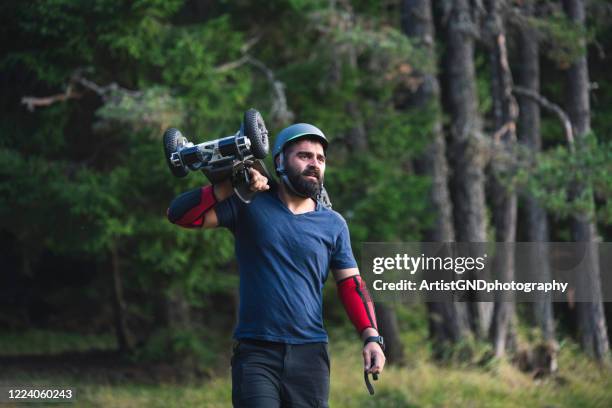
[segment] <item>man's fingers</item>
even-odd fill
[[[251,184],[251,187],[258,191],[261,190],[267,190],[269,187],[267,183],[267,179],[263,180],[259,180]]]
[[[371,342],[365,345],[363,350],[364,364],[364,370],[369,374],[377,374],[381,373],[384,367],[386,360],[385,356],[380,346],[376,343]]]
[[[385,362],[386,360],[384,354],[380,353],[373,353],[372,358],[372,366],[369,370],[369,372],[374,374],[374,373],[378,374],[382,372],[384,367]]]
[[[269,186],[266,184],[263,184],[259,185],[253,185],[249,188],[254,192],[269,190]]]
[[[260,191],[268,190],[269,188],[270,187],[266,183],[260,182],[255,183],[250,185],[250,189],[255,192]]]
[[[249,172],[251,178],[250,185],[250,189],[255,192],[260,191],[269,190],[268,179],[256,170],[250,167]]]
[[[251,168],[247,169],[249,170],[249,175],[250,175],[252,179],[265,178],[260,172],[255,169],[251,167]]]
[[[364,370],[368,371],[369,373],[371,362],[371,354],[369,350],[368,349],[364,349],[363,352],[364,366]]]

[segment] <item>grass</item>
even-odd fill
[[[569,342],[562,343],[559,358],[559,372],[557,376],[540,380],[534,380],[505,361],[494,361],[484,367],[469,363],[444,366],[430,362],[427,342],[409,333],[405,334],[407,365],[403,367],[388,367],[375,385],[376,395],[372,397],[367,393],[362,377],[359,342],[339,333],[330,335],[332,370],[330,403],[331,407],[510,407],[612,407],[612,376],[609,368],[602,368],[582,355],[574,344]],[[221,364],[215,377],[209,380],[192,384],[144,384],[127,380],[110,382],[69,372],[59,375],[33,372],[21,372],[10,380],[18,384],[65,384],[76,388],[77,400],[71,407],[230,407],[231,384],[228,367]],[[0,337],[0,346],[3,352],[21,352],[29,341],[29,347],[42,345],[42,350],[67,351],[55,343],[61,339],[72,339],[69,335],[55,333],[56,339],[48,342],[41,341],[42,332],[35,333],[27,332],[20,342],[17,335]],[[85,345],[109,345],[108,339],[103,338],[96,340],[85,337],[86,341],[77,347],[84,349]],[[14,341],[22,343],[22,348],[8,344]]]
[[[410,348],[406,349],[409,362],[408,367],[402,368],[389,367],[376,385],[377,393],[373,398],[366,394],[359,368],[359,345],[347,344],[340,351],[337,346],[333,348],[334,354],[331,405],[337,407],[511,407],[519,406],[534,407],[612,407],[612,378],[610,368],[601,368],[578,353],[574,345],[567,343],[561,349],[559,374],[554,378],[535,381],[528,375],[521,372],[505,361],[497,361],[484,368],[476,366],[441,366],[428,361],[424,353],[410,353]]]

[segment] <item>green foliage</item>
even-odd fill
[[[71,256],[87,256],[104,266],[112,248],[116,248],[120,257],[123,285],[127,292],[138,294],[138,304],[128,304],[128,318],[138,311],[140,322],[155,325],[153,301],[159,296],[178,289],[192,305],[203,305],[208,294],[233,291],[237,284],[236,276],[227,272],[227,263],[234,256],[231,235],[220,231],[200,233],[180,230],[165,219],[165,211],[170,198],[205,181],[197,174],[180,183],[170,175],[162,155],[161,134],[166,127],[175,126],[197,141],[195,130],[210,129],[207,139],[233,133],[238,126],[250,86],[248,72],[241,69],[217,72],[215,67],[238,57],[243,37],[231,29],[228,19],[222,17],[197,26],[175,26],[169,20],[183,2],[136,2],[128,6],[118,2],[98,1],[85,11],[79,3],[40,3],[19,9],[28,19],[45,21],[56,30],[49,33],[46,24],[28,27],[23,37],[35,44],[67,44],[39,52],[25,53],[19,49],[8,53],[1,61],[3,69],[22,70],[33,76],[31,90],[35,94],[54,93],[76,70],[84,77],[102,86],[116,82],[104,99],[79,87],[85,101],[58,103],[31,113],[3,117],[0,122],[3,132],[0,171],[0,228],[11,233],[33,258],[44,251]],[[202,346],[202,331],[193,331],[155,336],[145,343],[144,354],[162,350],[175,355],[193,356],[198,364],[205,366],[212,351]],[[77,49],[87,50],[65,57],[74,37],[79,41]],[[95,294],[104,303],[106,291]],[[47,87],[38,90],[34,85],[41,83]],[[219,35],[226,40],[220,48]],[[156,347],[160,341],[168,348]],[[93,104],[85,97],[98,99]],[[90,33],[92,19],[97,20]],[[15,24],[28,24],[23,19]]]
[[[568,19],[567,16],[559,12],[545,18],[530,17],[528,21],[537,31],[542,43],[541,50],[545,53],[547,57],[554,61],[561,67],[566,68],[578,58],[584,55],[586,51],[585,43],[580,40],[584,39],[588,42],[592,41],[594,37],[594,31],[588,31]]]
[[[407,163],[424,149],[431,137],[434,122],[438,114],[436,110],[412,112],[397,111],[393,105],[393,95],[399,89],[418,87],[421,74],[434,72],[434,64],[420,48],[416,47],[397,29],[384,24],[374,16],[358,16],[352,21],[348,10],[326,8],[308,13],[305,28],[300,34],[297,45],[290,48],[292,59],[280,72],[280,77],[287,82],[288,99],[299,115],[296,119],[314,123],[323,129],[331,141],[326,180],[334,205],[347,219],[355,247],[364,240],[418,240],[420,228],[429,221],[424,201],[417,198],[425,195],[429,185],[426,179],[415,176],[407,167]],[[354,150],[349,147],[357,126],[363,128],[367,138],[365,150]]]
[[[135,130],[144,127],[157,125],[158,128],[165,128],[168,124],[179,123],[183,122],[184,109],[182,105],[182,101],[172,97],[167,89],[154,86],[137,95],[132,95],[128,93],[124,93],[116,92],[116,95],[110,97],[115,100],[105,103],[97,112],[98,116],[104,121],[115,121],[131,125]]]
[[[478,111],[480,115],[484,116],[491,111],[493,105],[493,101],[491,93],[491,85],[490,74],[491,70],[487,59],[485,56],[477,54],[475,58],[475,68],[477,72],[476,79],[476,90],[478,101]]]
[[[612,194],[612,182],[609,176],[612,172],[612,145],[608,143],[598,142],[594,135],[586,135],[581,147],[574,154],[565,147],[558,147],[537,155],[537,160],[531,161],[531,152],[519,150],[519,157],[526,161],[519,168],[516,180],[522,186],[549,210],[560,217],[566,217],[572,214],[582,213],[594,218],[596,216],[602,223],[611,223],[609,198]],[[604,203],[596,210],[593,200],[593,194]]]
[[[172,360],[178,362],[184,359],[189,359],[193,367],[209,367],[216,361],[219,345],[212,336],[207,336],[205,331],[181,329],[172,328],[174,329],[159,329],[147,339],[145,346],[139,349],[133,357],[134,361],[146,362],[158,362]]]
[[[3,32],[21,38],[0,60],[0,69],[26,75],[25,87],[14,90],[23,95],[41,96],[63,92],[75,73],[107,90],[103,97],[73,82],[72,86],[82,97],[38,108],[33,112],[14,112],[0,119],[1,140],[0,191],[0,228],[11,232],[21,246],[69,256],[87,256],[105,266],[113,248],[119,253],[124,290],[135,295],[137,304],[128,305],[128,313],[141,313],[145,323],[154,324],[154,298],[180,292],[192,306],[210,307],[206,298],[217,293],[232,293],[237,286],[237,275],[232,273],[233,241],[228,231],[183,231],[165,220],[166,205],[175,195],[206,182],[197,173],[179,181],[170,175],[162,156],[161,135],[166,127],[177,127],[194,142],[231,134],[238,128],[243,111],[252,105],[265,113],[275,97],[265,72],[242,59],[246,52],[262,61],[283,84],[295,120],[315,123],[325,131],[332,143],[326,180],[335,208],[347,217],[356,249],[363,240],[419,240],[421,229],[432,221],[422,197],[428,193],[429,180],[415,175],[408,164],[427,146],[433,124],[440,113],[435,109],[398,112],[392,101],[398,89],[415,90],[423,73],[435,73],[435,63],[381,16],[356,13],[354,21],[342,4],[332,11],[326,1],[274,1],[261,9],[245,3],[222,4],[213,13],[185,23],[185,1],[133,1],[94,0],[82,3],[57,0],[4,6],[16,19]],[[162,328],[146,342],[144,353],[150,357],[167,351],[206,356],[197,346],[201,333],[197,327],[176,339]],[[356,152],[347,147],[356,123],[364,129],[367,149]],[[263,12],[282,15],[277,24],[253,24]],[[271,131],[287,125],[270,118]]]
[[[307,12],[313,10],[317,10],[323,8],[328,4],[323,0],[288,0],[289,5],[293,11],[298,12]]]

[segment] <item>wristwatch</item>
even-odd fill
[[[367,338],[366,338],[364,342],[364,346],[371,342],[375,342],[378,343],[383,351],[385,350],[385,346],[383,337],[381,336],[371,336]]]

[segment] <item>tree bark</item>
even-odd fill
[[[368,144],[367,132],[365,126],[358,104],[353,100],[345,101],[344,108],[345,113],[351,118],[353,125],[344,136],[345,141],[348,148],[351,153],[359,153],[367,150]],[[343,70],[346,65],[353,70],[358,70],[357,55],[357,50],[353,44],[338,44],[334,43],[331,48],[331,52],[329,56],[331,62],[329,74],[329,83],[340,86],[343,79]],[[335,29],[346,32],[350,32],[354,30],[354,23],[356,19],[350,2],[342,2],[338,5],[343,8],[344,16],[336,19],[336,25]]]
[[[119,351],[124,352],[130,352],[133,348],[133,339],[127,323],[126,308],[123,292],[122,278],[121,273],[120,260],[116,244],[112,244],[110,251],[110,265],[112,281],[113,297],[112,301],[114,314],[115,330]]]
[[[403,345],[399,336],[399,330],[396,313],[394,309],[384,303],[376,302],[376,312],[379,332],[385,338],[385,355],[388,361],[392,364],[403,364],[405,360],[404,357]]]
[[[507,56],[505,26],[500,11],[500,2],[496,0],[488,0],[488,22],[491,43],[490,62],[492,73],[492,91],[495,137],[499,136],[499,140],[494,140],[496,151],[491,163],[491,173],[490,186],[492,201],[492,210],[496,242],[508,244],[498,250],[493,261],[493,268],[496,278],[503,282],[510,282],[514,280],[514,243],[516,239],[516,221],[517,201],[516,194],[503,184],[500,174],[512,172],[513,150],[516,139],[515,126],[518,107],[512,93],[512,78]],[[493,345],[495,355],[500,358],[514,342],[516,326],[515,300],[509,293],[503,292],[496,297],[491,327],[489,335]]]
[[[581,345],[585,352],[601,361],[608,357],[609,347],[606,323],[601,297],[601,290],[599,262],[595,244],[598,240],[597,227],[592,214],[586,213],[578,213],[571,218],[571,229],[572,239],[577,242],[586,242],[588,262],[589,266],[582,273],[578,290],[584,290],[583,296],[594,300],[590,302],[577,302],[577,311]],[[575,131],[576,153],[580,154],[586,143],[586,139],[590,132],[589,78],[586,51],[586,40],[582,35],[579,41],[585,50],[585,54],[575,60],[568,70],[566,79],[567,89],[568,112]],[[583,0],[564,0],[564,8],[570,20],[584,29],[585,19],[585,6]],[[573,187],[574,198],[583,193],[588,187],[577,180]],[[591,192],[589,200],[593,200]]]
[[[544,282],[550,281],[551,277],[550,268],[548,257],[549,226],[546,212],[535,197],[531,194],[525,192],[524,196],[526,220],[526,231],[527,241],[538,243],[528,255],[536,270],[540,271],[539,279]],[[539,43],[537,39],[537,34],[533,28],[525,26],[520,28],[518,35],[519,62],[518,79],[521,86],[536,94],[540,93]],[[536,101],[524,96],[519,96],[520,115],[518,119],[518,131],[519,141],[529,149],[531,162],[537,160],[537,155],[541,150],[540,119],[540,106]],[[552,299],[551,294],[543,294],[541,299],[533,304],[533,318],[540,330],[544,341],[555,341],[555,332]],[[527,1],[523,8],[524,15],[530,17],[534,15],[534,6],[533,1]]]
[[[487,228],[484,183],[484,168],[486,160],[481,131],[481,119],[477,109],[478,103],[476,89],[474,58],[474,39],[475,25],[472,19],[470,2],[466,0],[457,0],[452,2],[445,31],[446,53],[444,62],[446,105],[451,117],[450,132],[449,159],[452,169],[450,182],[456,240],[462,242],[487,242],[486,232]],[[470,324],[473,331],[480,337],[486,337],[490,324],[492,313],[492,302],[482,302],[476,299],[475,303],[470,304]]]
[[[432,186],[428,197],[431,209],[436,216],[436,220],[433,226],[424,231],[424,242],[453,242],[455,238],[452,215],[452,206],[448,184],[448,167],[446,159],[446,144],[442,130],[440,115],[436,112],[439,108],[440,93],[438,80],[433,72],[421,72],[422,81],[413,98],[412,108],[421,109],[426,115],[434,113],[431,126],[432,139],[423,156],[415,165],[418,172],[431,178]],[[456,342],[469,332],[468,310],[466,303],[449,302],[427,302],[429,329],[430,338],[433,340],[437,355],[441,355],[446,344]],[[403,32],[425,51],[430,62],[435,60],[435,33],[432,12],[432,6],[430,0],[405,0],[402,4],[401,24]]]

